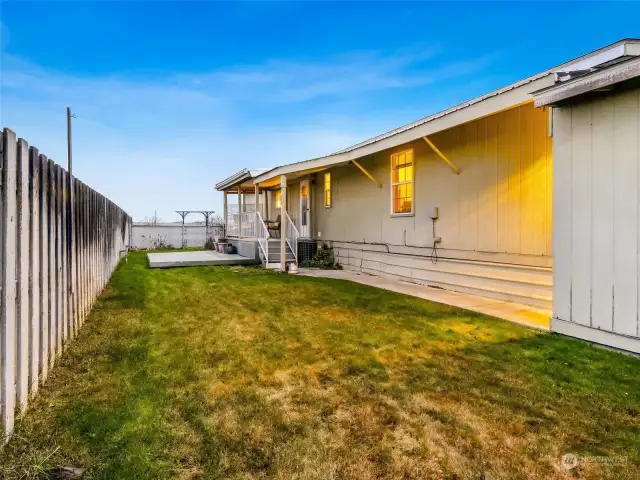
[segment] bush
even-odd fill
[[[323,244],[321,248],[319,248],[314,256],[312,260],[306,260],[301,263],[302,267],[311,268],[315,268],[330,269],[334,268],[335,259],[334,258],[333,248],[330,248],[327,244]]]

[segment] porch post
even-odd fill
[[[258,184],[255,184],[255,208],[254,229],[254,237],[257,237],[258,235],[259,230],[258,225],[258,214],[260,214],[259,195],[260,192]]]
[[[236,221],[238,222],[237,231],[238,229],[238,234],[241,238],[242,236],[242,192],[241,188],[239,185],[237,192],[237,196],[238,200],[237,206],[238,212],[237,211]]]
[[[223,234],[226,237],[227,232],[226,231],[227,222],[228,218],[228,195],[227,191],[223,191],[224,197],[224,204],[223,213],[224,217],[223,219],[223,223],[225,227],[225,230]]]
[[[269,190],[265,190],[264,193],[264,201],[265,199],[264,206],[264,211],[263,215],[265,219],[269,219]]]
[[[285,175],[281,175],[280,179],[281,181],[281,240],[280,244],[281,262],[281,272],[286,272],[286,233],[287,211],[286,207],[287,189],[287,180]]]

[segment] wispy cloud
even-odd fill
[[[74,125],[74,172],[86,182],[102,191],[140,219],[156,210],[165,218],[172,218],[172,211],[179,208],[221,208],[221,200],[212,187],[218,180],[243,167],[268,167],[327,154],[414,119],[404,117],[405,108],[392,108],[381,99],[393,99],[407,91],[415,93],[459,77],[465,78],[483,71],[491,61],[491,57],[446,61],[436,47],[410,47],[401,50],[356,52],[324,58],[269,59],[254,65],[234,65],[211,72],[197,73],[178,73],[168,76],[117,75],[96,77],[76,75],[42,68],[26,59],[4,54],[2,58],[2,125],[10,127],[45,153],[63,163],[66,150],[64,109],[69,104],[77,115]],[[421,116],[431,113],[429,102],[421,102]]]
[[[440,61],[429,62],[437,58],[438,49],[434,47],[413,47],[392,51],[367,51],[335,56],[323,59],[269,60],[261,64],[236,67],[206,75],[182,77],[199,88],[221,88],[235,98],[269,103],[290,102],[303,102],[323,97],[340,97],[387,90],[420,87],[462,75],[468,75],[486,67],[492,60],[491,56],[444,63]]]

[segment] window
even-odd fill
[[[325,173],[324,176],[324,206],[328,208],[331,207],[332,203],[331,192],[331,173]]]
[[[392,214],[413,214],[413,201],[414,161],[413,157],[414,151],[411,149],[391,155],[391,204]]]
[[[281,190],[279,190],[275,192],[275,204],[276,208],[280,209],[282,206],[282,194]]]

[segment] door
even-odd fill
[[[301,237],[309,237],[310,229],[310,212],[309,189],[309,180],[302,180],[300,183],[300,234]]]

